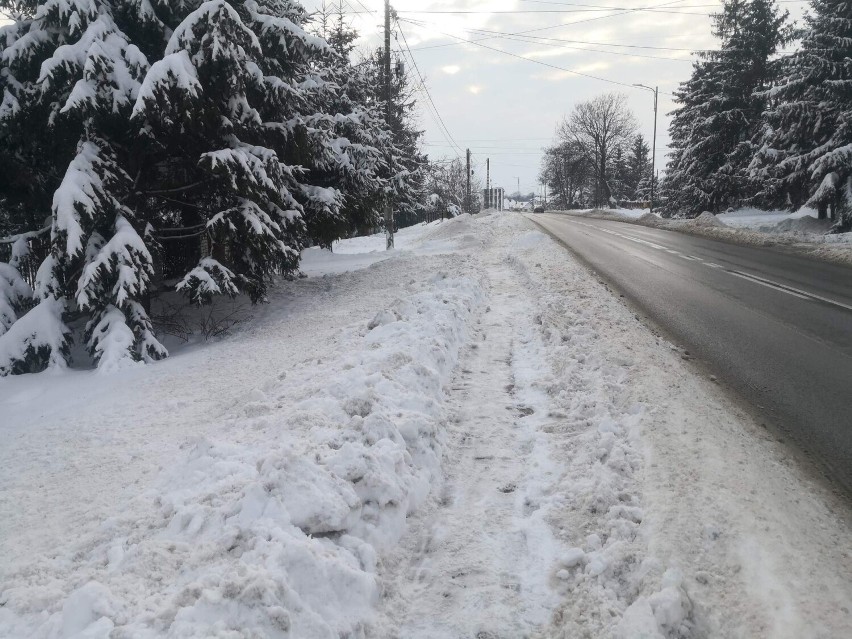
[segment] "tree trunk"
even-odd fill
[[[602,152],[600,156],[600,161],[599,178],[601,186],[600,191],[603,200],[601,208],[605,208],[609,207],[611,193],[606,178],[606,161],[607,157],[605,152]]]

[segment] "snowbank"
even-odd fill
[[[444,385],[449,380],[483,291],[475,280],[438,273],[428,279],[421,291],[405,296],[364,323],[359,347],[339,354],[299,384],[286,376],[244,397],[239,431],[229,438],[200,437],[142,494],[63,554],[21,564],[4,578],[0,601],[0,637],[105,637],[116,632],[135,636],[182,637],[245,636],[320,638],[359,634],[380,594],[376,573],[378,553],[395,544],[405,528],[405,518],[422,504],[440,471]]]
[[[566,257],[564,249],[549,240],[512,255],[522,268],[518,288],[533,299],[520,303],[534,311],[546,354],[537,361],[541,378],[552,375],[546,432],[558,454],[560,477],[550,499],[561,505],[547,515],[559,541],[568,547],[552,570],[564,601],[553,613],[553,626],[542,630],[539,636],[671,639],[691,637],[769,637],[783,639],[852,636],[851,598],[848,505],[814,482],[809,470],[801,470],[789,449],[766,428],[772,417],[765,414],[763,424],[752,420],[717,387],[681,357],[682,351],[645,327],[636,312],[586,269]]]
[[[704,211],[698,216],[687,221],[686,225],[697,227],[712,227],[723,228],[727,226],[724,223],[718,219],[716,215],[708,211]]]
[[[826,220],[817,220],[814,209],[804,208],[794,213],[746,208],[716,215],[706,211],[695,219],[666,219],[642,210],[610,209],[594,209],[559,212],[561,213],[607,219],[679,231],[752,246],[784,246],[815,258],[845,264],[852,264],[852,232],[840,234],[826,234],[833,224]]]

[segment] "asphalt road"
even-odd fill
[[[687,350],[754,409],[783,432],[847,495],[852,495],[852,268],[826,263],[773,248],[749,247],[639,225],[558,214],[540,214],[528,216],[568,246],[574,253],[621,291],[677,344]]]

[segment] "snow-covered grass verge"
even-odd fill
[[[717,215],[703,213],[695,219],[666,219],[639,209],[593,209],[561,212],[569,214],[607,219],[672,230],[726,241],[754,246],[782,246],[821,259],[843,264],[852,264],[852,232],[836,234],[827,233],[833,223],[827,220],[817,220],[815,210],[805,208],[793,213],[778,211],[763,211],[748,208]]]
[[[187,438],[177,456],[141,491],[87,532],[69,531],[72,540],[41,556],[20,556],[4,565],[0,574],[0,637],[81,637],[326,637],[357,636],[368,622],[379,593],[376,569],[378,554],[394,544],[405,529],[405,518],[423,502],[440,471],[444,385],[450,378],[483,292],[475,278],[436,273],[408,282],[411,291],[353,329],[348,347],[301,370],[287,361],[288,347],[281,343],[280,374],[238,399],[235,418],[213,435]],[[81,381],[41,377],[43,385]]]

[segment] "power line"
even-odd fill
[[[454,150],[457,155],[461,148],[453,139],[451,134],[434,102],[423,77],[407,43],[407,39],[403,30],[399,23],[399,19],[394,16],[396,21],[399,32],[402,36],[404,45],[412,62],[421,84],[422,88],[426,95],[428,100],[432,107],[443,129],[444,134],[448,142],[455,146]]]
[[[506,14],[510,15],[525,14],[554,14],[600,12],[611,11],[634,11],[638,12],[645,11],[653,13],[665,13],[681,15],[699,15],[703,16],[710,15],[706,12],[694,12],[676,11],[664,9],[658,9],[653,7],[629,9],[626,7],[598,7],[600,8],[576,9],[565,10],[559,9],[517,10],[494,10],[490,11],[478,10],[416,10],[398,11],[399,14],[408,14],[419,15],[428,14],[451,15],[484,15]]]
[[[426,27],[414,21],[406,19],[402,20],[421,27],[434,31],[443,35],[449,37],[493,51],[543,66],[600,81],[629,88],[635,88],[630,84],[582,72],[569,69],[530,58],[483,44],[480,42],[463,38]]]
[[[477,42],[486,40],[499,39],[509,36],[516,37],[529,38],[530,42],[539,41],[548,41],[561,43],[582,44],[597,46],[605,46],[621,48],[633,48],[650,50],[692,52],[696,49],[687,48],[665,47],[646,45],[638,45],[602,42],[557,38],[541,36],[530,36],[526,35],[530,31],[525,31],[509,33],[479,28],[464,29],[469,32],[474,32],[488,34],[490,36],[477,41]],[[413,48],[412,50],[424,50],[449,46],[457,46],[461,43],[449,43],[451,44],[434,45]],[[423,21],[426,24],[437,24]]]
[[[460,153],[463,149],[456,143],[445,124],[432,99],[424,80],[420,75],[418,69],[419,85],[417,90],[425,95],[427,99],[426,106],[426,110],[432,118],[447,143],[446,145],[442,145],[450,148],[455,154],[458,159],[462,159]],[[413,57],[409,54],[409,58],[414,62]],[[416,64],[412,65],[416,68]],[[428,146],[424,143],[421,144]]]
[[[519,141],[523,142],[536,141],[547,141],[552,140],[552,137],[544,137],[540,138],[500,138],[478,139],[466,139],[458,138],[458,140],[465,142],[504,142]]]
[[[497,146],[491,146],[471,145],[467,148],[482,150],[490,150],[515,151],[521,152],[528,151],[539,151],[540,149],[529,147],[521,147]],[[447,146],[443,143],[438,143],[424,142],[424,146]]]
[[[683,48],[647,47],[624,45],[612,45],[608,43],[600,43],[534,36],[512,34],[476,28],[465,28],[466,33],[489,34],[489,37],[471,41],[474,43],[483,40],[498,39],[568,49],[572,50],[593,52],[630,57],[634,57],[685,62],[692,62],[688,59],[636,53],[632,53],[585,47],[568,46],[562,43],[572,43],[589,44],[601,46],[614,46],[622,48],[637,48],[691,52],[695,50]],[[412,50],[421,50],[444,47],[448,45],[436,45],[424,47],[416,47]],[[418,21],[424,24],[437,24],[432,22]]]
[[[570,22],[531,29],[516,32],[509,35],[519,35],[572,26],[584,23],[620,16],[638,11],[643,8],[636,8],[606,15],[587,18]],[[678,4],[687,0],[670,0],[664,3],[644,8],[657,8],[670,6],[674,4]],[[461,43],[450,43],[441,45],[435,45],[428,47],[420,47],[419,49],[448,47],[457,46]],[[478,39],[477,42],[492,39],[492,37]]]

